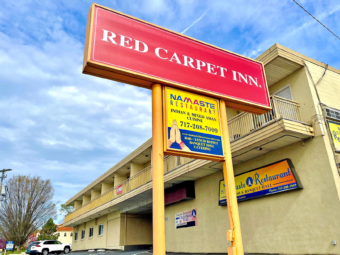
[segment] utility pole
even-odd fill
[[[12,171],[12,169],[2,169],[4,170],[0,170],[0,174],[1,172],[2,174],[0,178],[1,179],[0,186],[0,198],[2,195],[2,190],[3,180],[8,176],[4,174],[6,173],[4,172]]]
[[[3,180],[8,176],[5,173],[5,172],[12,171],[12,169],[2,169],[4,170],[0,170],[0,173],[2,173],[0,179],[1,177],[0,186],[0,206],[1,208],[2,196],[2,192]],[[4,250],[4,255],[6,255],[6,247]],[[2,249],[1,252],[0,254],[2,254]]]

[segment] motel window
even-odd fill
[[[340,111],[333,109],[329,108],[325,108],[326,114],[326,115],[328,118],[332,118],[338,120],[339,122],[340,118]]]
[[[101,225],[100,223],[98,232],[99,236],[103,235],[103,229],[104,227],[102,223]]]
[[[70,234],[71,238],[73,236],[73,232],[71,232]]]
[[[273,93],[273,95],[274,95],[284,98],[291,100],[293,100],[293,98],[290,86],[289,84],[284,87]]]
[[[92,226],[89,230],[89,238],[93,237],[93,228]]]
[[[84,239],[85,237],[85,230],[82,230],[81,239]]]
[[[66,231],[64,234],[64,237],[68,236],[67,235]]]
[[[78,238],[78,232],[75,232],[75,237],[74,238],[76,242]]]

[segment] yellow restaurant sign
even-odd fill
[[[203,157],[215,159],[223,159],[223,155],[219,111],[219,100],[188,92],[166,87],[164,94],[165,103],[164,112],[165,121],[164,122],[165,152],[175,155],[182,155]]]
[[[328,121],[329,127],[331,134],[334,146],[336,151],[339,152],[340,152],[340,123],[331,121]]]
[[[281,161],[235,176],[235,182],[237,197],[237,201],[242,201],[250,199],[273,194],[290,190],[303,188],[298,179],[297,175],[290,159],[286,159]],[[224,180],[221,180],[219,190],[219,205],[224,205],[227,203],[226,198],[226,194],[225,189]]]

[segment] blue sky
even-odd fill
[[[3,0],[0,12],[0,168],[13,168],[12,174],[29,174],[51,179],[56,191],[55,200],[62,203],[107,170],[151,136],[151,104],[150,91],[132,86],[81,74],[87,13],[92,1],[59,1]],[[100,4],[178,32],[186,31],[186,35],[252,58],[256,57],[275,43],[281,44],[296,51],[340,69],[340,41],[314,20],[291,0],[220,0],[205,1],[197,0],[141,0],[137,1],[125,0],[110,1],[96,1]],[[299,0],[302,5],[340,37],[340,2],[336,0],[323,1]]]

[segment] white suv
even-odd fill
[[[48,240],[44,241],[38,241],[34,242],[31,246],[27,248],[26,253],[27,254],[38,254],[47,255],[50,253],[55,253],[60,254],[61,252],[65,252],[63,253],[68,254],[71,250],[71,244],[65,243],[61,243],[60,241],[54,240]]]

